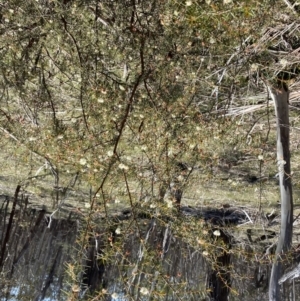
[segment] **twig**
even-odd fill
[[[253,221],[252,220],[245,210],[241,209],[242,212],[247,216],[248,220],[248,221],[240,225],[237,226],[239,226],[246,225],[244,224],[252,223],[253,225]]]
[[[298,13],[296,12],[294,7],[297,2],[294,2],[296,3],[292,5],[288,0],[283,0],[288,7],[290,9],[296,14]]]

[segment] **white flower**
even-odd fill
[[[112,152],[114,151],[108,151],[107,154],[109,157],[112,157],[114,153]]]
[[[129,168],[129,167],[122,163],[120,163],[118,167],[122,170],[128,170]]]
[[[117,235],[121,234],[121,229],[118,227],[115,231],[115,232]]]
[[[166,200],[167,206],[169,208],[173,208],[173,203],[171,199],[167,199],[169,200]]]
[[[282,59],[278,62],[284,67],[288,65],[288,61],[285,59]]]
[[[85,158],[81,158],[79,162],[81,165],[86,165],[87,161]]]
[[[250,66],[250,71],[255,72],[253,71],[257,71],[259,67],[257,63],[256,65],[255,63]]]
[[[212,233],[216,236],[220,236],[221,234],[220,230],[216,230]]]
[[[140,289],[140,293],[143,295],[148,295],[149,294],[149,290],[147,288],[143,287],[141,288]]]
[[[263,155],[259,155],[258,158],[259,161],[262,161],[263,159]]]
[[[182,175],[179,175],[177,178],[178,181],[181,182],[185,179],[184,178]]]
[[[233,1],[231,0],[223,0],[223,2],[225,5],[231,3]]]
[[[120,298],[119,297],[119,295],[118,294],[114,292],[111,296],[113,300],[116,299]]]

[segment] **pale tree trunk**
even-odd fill
[[[281,300],[280,289],[278,282],[282,274],[282,262],[287,252],[291,247],[292,240],[293,220],[293,207],[292,188],[290,164],[289,137],[289,103],[288,105],[289,95],[288,88],[284,85],[279,85],[279,87],[268,87],[269,92],[274,102],[276,115],[277,127],[277,159],[279,171],[279,177],[281,201],[281,226],[275,258],[272,268],[269,290],[269,301],[277,301]]]

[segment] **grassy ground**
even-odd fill
[[[216,159],[208,163],[197,165],[184,187],[182,204],[200,207],[204,206],[220,208],[224,206],[234,206],[241,207],[247,210],[255,211],[263,216],[274,211],[279,215],[280,211],[279,189],[276,177],[277,170],[276,161],[276,144],[275,121],[272,111],[269,116],[260,113],[251,115],[246,118],[233,117],[230,130],[225,131],[223,136],[215,137],[205,142],[207,148]],[[12,196],[17,185],[21,184],[29,198],[31,206],[38,208],[45,206],[49,212],[53,212],[59,204],[66,210],[75,210],[79,209],[85,212],[95,187],[91,187],[85,182],[78,179],[74,186],[70,185],[75,182],[75,175],[65,172],[60,175],[59,187],[55,187],[55,179],[50,169],[46,167],[44,159],[30,152],[21,144],[7,136],[1,141],[0,186],[0,194]],[[300,172],[300,152],[299,148],[300,124],[296,111],[291,111],[291,145],[293,180],[293,191],[295,207],[294,215],[297,216],[300,212],[298,207],[300,196],[300,180],[298,176]],[[115,189],[119,184],[113,183],[111,201],[107,204],[111,212],[129,206],[129,202],[124,199],[124,187]],[[131,185],[134,201],[140,199],[140,189],[131,178]],[[69,187],[65,192],[62,187]],[[274,225],[278,228],[278,223]]]

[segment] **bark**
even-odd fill
[[[279,87],[268,87],[269,92],[274,102],[277,125],[277,159],[279,171],[279,179],[281,202],[281,228],[275,255],[275,259],[272,267],[269,290],[269,301],[277,301],[281,300],[280,291],[280,287],[278,283],[279,280],[282,275],[282,270],[283,260],[285,255],[291,247],[292,240],[293,208],[292,188],[290,164],[289,137],[289,92],[287,87],[281,84]]]

